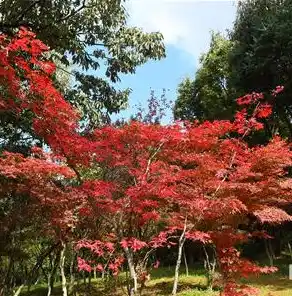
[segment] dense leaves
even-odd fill
[[[231,119],[236,109],[236,105],[234,100],[235,94],[231,78],[231,71],[229,63],[229,54],[232,47],[232,42],[219,34],[212,33],[209,51],[205,54],[203,54],[200,60],[200,67],[197,72],[194,80],[187,78],[178,86],[178,96],[175,104],[174,113],[175,119],[188,120],[198,119],[201,120],[227,119]]]
[[[239,277],[276,271],[274,268],[260,267],[246,259],[241,258],[236,246],[255,235],[241,228],[252,220],[262,223],[277,224],[291,220],[291,216],[285,211],[285,207],[292,202],[291,187],[288,168],[292,165],[290,145],[279,137],[275,137],[264,146],[249,147],[244,138],[256,130],[263,129],[262,120],[269,117],[274,106],[268,102],[262,94],[253,93],[237,99],[238,104],[244,108],[237,112],[234,121],[179,122],[164,126],[147,122],[131,121],[119,127],[109,125],[96,129],[84,136],[79,133],[79,114],[63,97],[51,81],[56,67],[42,55],[49,49],[30,31],[23,28],[12,38],[1,34],[0,68],[2,95],[0,103],[2,114],[9,112],[18,119],[25,111],[31,114],[32,130],[38,138],[47,144],[46,150],[39,147],[32,150],[29,156],[19,153],[3,151],[0,158],[0,183],[2,212],[1,226],[8,237],[12,227],[24,232],[33,227],[32,217],[38,220],[38,234],[48,236],[59,253],[63,287],[66,291],[64,271],[64,253],[67,245],[75,245],[74,251],[78,253],[77,261],[79,270],[109,272],[116,276],[126,261],[132,281],[133,292],[137,292],[138,279],[145,280],[149,266],[157,266],[157,262],[149,262],[149,257],[157,248],[176,245],[182,236],[189,240],[211,245],[215,247],[223,280],[222,285],[222,295],[253,295],[254,291],[235,282]],[[9,266],[15,264],[15,259],[7,252],[1,258],[4,267],[1,288],[2,293],[10,293],[12,286],[9,280],[12,271]],[[284,88],[278,86],[272,93],[274,101]],[[14,210],[20,205],[26,208],[27,214],[20,217],[23,213]],[[246,112],[246,108],[251,108],[253,112]],[[9,204],[12,210],[4,210]],[[28,275],[25,282],[32,280]]]
[[[178,96],[174,114],[177,119],[186,119],[191,120],[195,118],[202,120],[227,119],[231,120],[235,114],[236,107],[234,99],[247,93],[258,92],[263,92],[267,94],[278,85],[285,85],[285,91],[281,95],[281,99],[274,102],[273,114],[264,123],[265,129],[257,135],[258,139],[250,142],[262,143],[277,134],[291,138],[291,84],[290,79],[291,73],[291,29],[289,25],[292,18],[291,1],[274,0],[270,1],[260,0],[250,0],[246,1],[239,1],[234,26],[229,32],[228,36],[224,38],[217,34],[212,36],[210,48],[203,58],[194,79],[183,81],[178,88]]]
[[[13,35],[20,26],[25,26],[35,32],[38,38],[48,45],[53,52],[55,59],[59,61],[59,71],[70,71],[73,79],[72,86],[67,90],[66,99],[82,111],[82,116],[90,129],[104,120],[108,121],[108,115],[118,111],[126,106],[129,90],[121,91],[110,85],[118,81],[121,74],[134,73],[136,68],[150,59],[159,59],[165,56],[162,34],[158,33],[144,33],[141,29],[127,26],[127,14],[123,0],[59,0],[55,1],[45,0],[37,1],[5,0],[0,3],[1,16],[0,21],[0,32]],[[72,71],[65,67],[73,63]],[[98,76],[92,73],[98,69]]]

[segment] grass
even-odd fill
[[[260,289],[260,296],[266,296],[270,295],[277,296],[292,296],[292,280],[288,280],[288,273],[279,272],[271,275],[265,275],[255,278],[251,278],[247,280],[243,280],[242,283],[249,284]],[[206,290],[206,278],[203,270],[197,269],[191,269],[188,277],[182,272],[179,279],[178,296],[215,296],[219,295],[219,291],[210,291]],[[151,272],[151,280],[146,284],[147,286],[143,291],[143,296],[163,296],[171,294],[173,279],[173,269],[165,268],[160,268]],[[120,288],[124,277],[120,277],[116,283],[118,289],[110,289],[109,286],[114,286],[113,282],[109,283],[108,287],[105,287],[104,283],[100,280],[92,281],[91,289],[83,285],[80,285],[77,296],[103,296],[107,295],[118,296],[127,295],[125,289]],[[38,285],[28,293],[25,289],[21,294],[21,296],[45,296],[47,292],[45,285]],[[60,296],[62,295],[60,286],[57,285],[52,296]]]

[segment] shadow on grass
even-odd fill
[[[34,288],[30,290],[32,291],[27,291],[27,289],[23,289],[23,290],[20,295],[23,296],[47,296],[48,289],[46,287],[40,286],[38,287],[32,287]],[[57,296],[62,295],[62,292],[61,287],[55,287],[53,290],[51,295],[53,296]]]
[[[98,296],[119,295],[123,295],[123,293],[118,293],[118,290],[112,289],[110,289],[106,290],[101,288],[94,285],[89,286],[87,285],[81,285],[75,288],[75,294],[71,294],[69,295],[84,296]],[[38,287],[36,288],[29,292],[25,291],[21,292],[21,296],[47,296],[47,288],[45,287]],[[59,296],[63,295],[61,287],[55,287],[51,295],[52,296]]]
[[[285,277],[280,274],[275,273],[275,274],[266,275],[262,275],[259,277],[251,277],[247,279],[242,280],[241,282],[245,284],[252,285],[256,287],[269,287],[273,288],[273,290],[277,291],[283,290],[287,290],[291,289],[291,296],[292,296],[292,284],[290,280],[286,277]]]
[[[161,267],[157,269],[153,269],[151,272],[151,279],[158,279],[164,277],[173,277],[174,275],[174,268],[172,267]],[[189,276],[202,276],[206,275],[206,271],[203,269],[201,265],[197,265],[199,266],[193,266],[189,267]],[[186,274],[185,268],[181,266],[180,271],[180,276],[185,276]]]
[[[288,278],[287,264],[285,267],[285,262],[281,262],[282,264],[280,271],[269,275],[262,275],[258,277],[249,277],[251,278],[241,280],[241,283],[254,286],[261,289],[262,295],[266,295],[267,292],[275,292],[275,295],[292,295],[292,283]],[[160,267],[159,269],[151,271],[151,279],[143,290],[142,294],[143,296],[170,295],[172,291],[173,281],[173,269],[166,267]],[[123,296],[127,295],[126,289],[124,285],[124,278],[122,277],[117,280],[106,283],[101,282],[101,280],[93,281],[91,287],[80,283],[78,286],[78,296]],[[206,287],[205,269],[195,266],[189,269],[189,276],[186,276],[184,268],[181,269],[178,287],[178,292],[183,294],[189,291],[198,291],[199,295],[213,295],[213,293],[208,293],[209,290]],[[28,293],[25,288],[20,295],[22,296],[47,296],[47,289],[44,285],[35,287]],[[56,286],[51,296],[59,296],[63,294],[60,286]],[[283,273],[286,267],[287,273]],[[215,288],[215,291],[220,290]]]
[[[155,295],[171,295],[172,290],[173,286],[173,282],[160,282],[153,285],[144,289],[142,295],[148,295],[146,296]],[[187,283],[183,282],[185,283],[179,283],[178,286],[178,293],[191,290],[201,291],[204,292],[208,291],[207,287],[205,285],[193,283]],[[220,290],[215,288],[214,291],[217,291]]]
[[[78,287],[76,295],[81,296],[109,296],[107,295],[116,296],[122,296],[127,295],[126,290],[122,290],[120,286],[116,289],[103,289],[99,287],[93,285],[89,287],[82,285]],[[158,295],[163,296],[170,295],[172,291],[172,287],[173,283],[169,281],[170,282],[164,281],[166,282],[160,282],[150,286],[147,286],[143,289],[142,294],[144,296],[152,296]],[[178,292],[189,291],[187,290],[207,291],[207,289],[204,285],[192,283],[179,283],[178,288]],[[43,287],[38,287],[33,290],[29,292],[23,291],[20,296],[47,296],[47,288]],[[60,287],[58,287],[53,290],[52,296],[58,296],[62,295],[62,291]]]

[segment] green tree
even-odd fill
[[[150,59],[159,59],[165,56],[165,51],[162,34],[158,33],[145,33],[139,28],[127,26],[127,14],[124,4],[124,0],[6,0],[1,0],[0,5],[0,33],[12,34],[21,26],[29,27],[36,33],[38,38],[57,52],[56,59],[61,55],[61,62],[65,65],[73,64],[73,69],[70,75],[74,75],[70,90],[66,94],[66,98],[82,111],[84,121],[90,126],[98,124],[103,113],[103,118],[108,118],[111,113],[117,112],[126,105],[130,90],[117,90],[113,84],[119,81],[120,74],[134,73],[137,66],[141,65]],[[98,75],[94,75],[93,71],[98,71]]]
[[[228,119],[232,117],[235,106],[234,91],[230,83],[230,70],[228,60],[229,54],[232,47],[232,43],[221,35],[213,33],[212,36],[209,51],[205,54],[203,54],[200,60],[201,65],[197,72],[194,80],[187,78],[178,86],[178,97],[175,104],[174,113],[174,117],[177,119],[197,119],[201,120]]]
[[[292,128],[291,124],[292,116],[292,106],[291,102],[292,86],[291,78],[292,72],[292,29],[291,25],[292,17],[292,0],[248,0],[239,3],[236,20],[231,35],[231,39],[234,44],[230,56],[230,66],[232,70],[233,83],[235,87],[240,95],[254,91],[260,91],[269,92],[278,85],[284,85],[285,90],[281,96],[276,102],[272,119],[273,122],[269,128],[280,133],[284,136],[292,136]]]

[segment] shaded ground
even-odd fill
[[[279,296],[292,296],[292,280],[288,280],[288,271],[285,276],[282,269],[280,272],[270,275],[263,275],[258,278],[252,278],[243,282],[251,285],[260,289],[260,295],[266,296],[270,295]],[[214,296],[219,295],[219,291],[206,291],[206,278],[204,275],[202,270],[191,270],[191,271],[188,277],[182,272],[179,283],[179,291],[178,296]],[[142,291],[142,295],[147,296],[163,296],[171,294],[173,277],[173,269],[163,268],[159,268],[158,270],[154,270],[151,275],[151,280],[147,283],[147,287]],[[76,296],[102,296],[106,295],[119,296],[127,295],[125,288],[121,288],[121,278],[117,281],[104,284],[101,280],[93,281],[90,288],[81,284],[80,285]],[[23,296],[44,296],[47,294],[47,290],[45,286],[38,286],[29,293],[25,290],[20,294]],[[58,285],[51,296],[60,296],[62,295],[60,287]],[[109,288],[116,285],[116,289]]]

